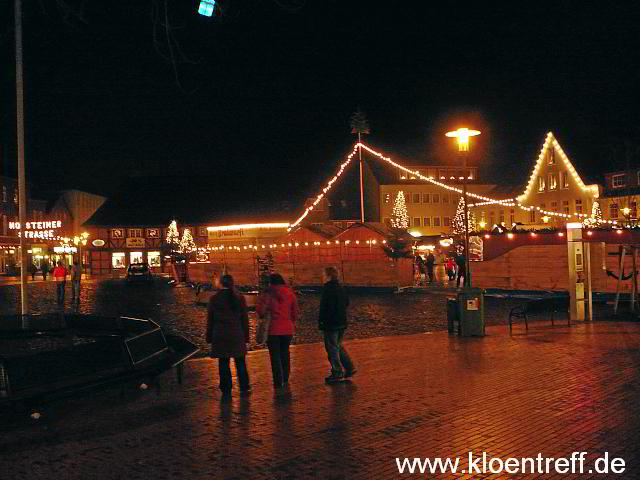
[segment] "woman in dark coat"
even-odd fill
[[[250,391],[250,387],[245,358],[247,351],[246,345],[249,341],[249,331],[247,305],[244,297],[234,289],[234,283],[231,275],[224,275],[221,280],[222,289],[210,299],[208,307],[208,319],[206,335],[207,343],[211,343],[211,357],[218,358],[219,366],[219,387],[225,396],[231,394],[232,382],[230,367],[230,358],[233,356],[241,392],[247,395]]]

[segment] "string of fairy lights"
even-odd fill
[[[574,218],[585,219],[590,216],[585,213],[568,213],[558,212],[535,206],[529,206],[522,204],[520,200],[527,197],[532,188],[547,151],[550,145],[559,153],[567,168],[580,188],[597,196],[597,185],[588,186],[584,184],[575,169],[551,132],[549,132],[546,137],[535,166],[524,193],[516,198],[496,199],[467,191],[467,195],[481,201],[468,206],[473,207],[488,205],[500,205],[506,207],[517,207],[528,212],[535,210],[548,217],[554,217],[567,219]],[[394,167],[419,179],[430,183],[446,190],[462,194],[462,189],[447,184],[408,168],[394,161],[389,157],[358,141],[336,174],[318,196],[311,206],[307,207],[299,218],[290,225],[287,231],[290,231],[302,222],[331,188],[344,171],[359,148],[363,149],[378,158],[386,162]],[[598,223],[605,223],[616,225],[618,221],[601,219]]]
[[[384,240],[370,239],[368,240],[328,240],[323,242],[319,241],[305,242],[297,242],[277,243],[254,245],[255,244],[243,245],[223,245],[215,246],[197,247],[196,251],[200,253],[229,251],[233,252],[252,251],[281,249],[287,249],[303,247],[340,246],[363,247],[369,246],[369,247],[381,244],[385,245],[388,241]]]

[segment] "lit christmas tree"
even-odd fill
[[[454,235],[462,235],[465,233],[464,224],[464,199],[465,198],[461,197],[458,204],[456,213],[452,222],[451,223],[451,230]],[[468,225],[469,232],[476,231],[476,221],[475,216],[473,212],[469,210],[468,213]]]
[[[178,228],[177,227],[177,223],[174,219],[168,227],[167,236],[165,240],[166,243],[169,247],[172,252],[177,250],[180,245]]]
[[[602,211],[600,207],[599,203],[597,200],[593,202],[591,216],[587,218],[582,222],[585,227],[591,227],[596,226],[602,223]]]
[[[402,191],[399,191],[396,197],[390,222],[393,228],[403,229],[407,229],[409,225],[409,217],[407,211],[404,195]]]
[[[195,251],[196,247],[195,243],[191,234],[190,229],[185,228],[183,234],[180,244],[179,252],[187,254]]]

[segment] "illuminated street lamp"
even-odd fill
[[[471,130],[467,128],[459,128],[455,131],[446,132],[447,137],[457,138],[459,152],[461,152],[463,157],[463,166],[465,171],[463,177],[464,218],[465,236],[465,265],[464,288],[471,288],[470,270],[469,239],[468,211],[467,190],[466,185],[468,174],[466,173],[467,161],[467,157],[469,149],[469,137],[480,135],[481,132],[477,130]]]

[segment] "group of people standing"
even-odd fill
[[[64,305],[65,290],[67,274],[71,276],[72,298],[72,304],[79,303],[80,297],[81,271],[78,261],[74,261],[70,273],[61,261],[59,261],[53,270],[52,275],[56,284],[56,289],[57,305]]]
[[[426,283],[428,277],[428,283],[431,284],[434,282],[434,269],[436,264],[440,263],[444,265],[445,272],[450,282],[456,279],[456,287],[460,286],[461,279],[465,277],[466,269],[465,257],[463,253],[459,253],[445,256],[443,255],[438,263],[433,251],[429,250],[425,260],[421,255],[417,254],[415,258],[415,264],[419,277],[418,284],[422,284]]]
[[[230,396],[232,388],[232,380],[230,366],[230,358],[234,359],[239,386],[241,394],[246,395],[252,391],[246,361],[247,345],[250,341],[248,311],[244,296],[235,289],[233,277],[229,275],[224,275],[216,280],[219,291],[209,300],[207,316],[206,341],[211,344],[211,357],[218,358],[219,380],[219,387],[224,396]],[[296,295],[279,273],[271,273],[269,277],[269,287],[259,296],[256,306],[256,311],[259,317],[269,316],[269,323],[267,345],[269,351],[274,389],[279,390],[288,387],[290,375],[290,357],[289,348],[293,338],[300,313]],[[336,383],[357,373],[354,364],[343,345],[344,334],[348,325],[347,318],[348,296],[340,283],[337,270],[331,266],[324,269],[324,283],[320,304],[318,322],[319,329],[323,331],[326,351],[331,368],[330,375],[324,379],[328,383]]]

